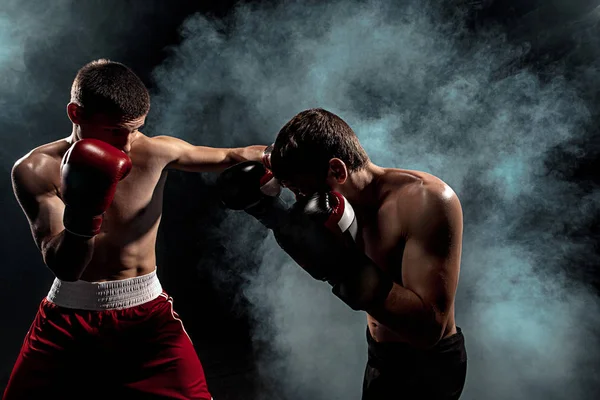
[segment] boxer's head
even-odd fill
[[[76,138],[93,138],[105,141],[127,152],[136,133],[144,123],[150,107],[150,98],[148,90],[140,79],[129,68],[122,64],[104,59],[100,59],[87,64],[79,70],[71,88],[71,100],[67,107],[67,113],[73,123]]]
[[[366,166],[369,160],[356,135],[347,123],[336,115],[323,109],[310,109],[299,113],[288,122],[278,133],[271,156],[271,162],[273,173],[283,184],[298,194],[310,194],[320,190],[335,189],[345,182],[350,174],[360,170]]]

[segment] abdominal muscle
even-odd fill
[[[407,342],[400,335],[394,332],[390,329],[380,323],[374,318],[371,315],[367,314],[367,322],[369,331],[371,335],[376,342]]]
[[[146,234],[132,241],[125,241],[124,238],[103,232],[96,236],[94,246],[94,251],[92,259],[84,271],[81,280],[89,282],[100,282],[125,279],[145,275],[150,273],[156,269],[156,259],[155,248],[158,226],[158,221]]]

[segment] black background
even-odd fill
[[[2,151],[2,220],[1,227],[3,268],[0,277],[0,303],[3,314],[0,324],[0,390],[5,385],[22,340],[38,305],[53,277],[43,266],[41,258],[31,239],[27,224],[13,196],[9,172],[13,162],[32,148],[67,133],[55,133],[54,126],[67,127],[65,114],[57,113],[48,104],[56,101],[65,103],[67,90],[77,69],[93,58],[105,57],[119,60],[129,66],[153,89],[152,70],[169,56],[169,47],[177,45],[180,38],[178,29],[187,16],[198,13],[226,21],[237,1],[111,1],[74,2],[69,8],[89,31],[81,37],[75,29],[54,37],[46,43],[35,42],[35,51],[25,52],[25,69],[19,73],[35,84],[27,87],[17,85],[16,90],[4,94],[4,117],[0,121],[0,128],[6,145]],[[226,291],[214,286],[209,267],[200,271],[195,267],[204,259],[217,260],[224,252],[218,240],[206,233],[226,216],[215,196],[210,179],[198,179],[194,174],[171,173],[166,188],[163,220],[159,234],[158,257],[163,285],[175,299],[175,305],[195,343],[215,399],[251,399],[255,377],[254,353],[261,349],[249,339],[254,320],[245,312],[244,300],[236,295],[236,285],[243,285],[243,278],[233,276]],[[508,0],[469,2],[455,0],[446,2],[449,15],[456,11],[456,5],[468,6],[471,30],[477,30],[489,24],[501,24],[512,41],[533,40],[534,48],[526,56],[498,69],[499,76],[526,66],[534,66],[541,76],[557,61],[567,62],[573,70],[597,60],[597,50],[587,48],[575,27],[564,35],[560,23],[589,12],[596,5],[594,1],[570,1],[568,6],[553,2]],[[582,139],[588,151],[586,157],[555,163],[554,171],[581,185],[597,186],[598,157],[600,149],[595,129],[591,127],[589,135]],[[598,88],[582,85],[579,92],[592,105],[599,103]],[[64,46],[70,46],[75,42],[90,51],[71,56],[60,50]],[[117,12],[120,20],[135,25],[135,29],[115,29],[110,16]],[[41,2],[29,1],[19,7],[35,14],[43,12]],[[36,96],[26,110],[15,109],[23,96]],[[591,223],[585,230],[572,235],[598,235],[597,223]],[[585,274],[599,288],[599,273]],[[581,267],[594,272],[598,261],[589,260],[590,265]],[[256,138],[250,135],[242,145],[253,144]],[[246,268],[257,268],[249,257]],[[267,235],[263,230],[256,235]]]

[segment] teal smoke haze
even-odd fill
[[[181,32],[185,40],[154,73],[159,86],[154,124],[162,130],[178,132],[187,139],[208,145],[231,146],[272,142],[279,128],[298,111],[320,106],[338,114],[352,126],[375,163],[383,166],[422,170],[439,176],[455,189],[464,205],[465,227],[462,269],[456,305],[457,324],[465,331],[470,361],[464,399],[592,399],[591,388],[599,383],[591,368],[599,356],[594,332],[598,327],[599,303],[588,286],[566,277],[577,266],[570,263],[592,256],[591,239],[568,240],[564,229],[584,225],[598,209],[598,191],[584,191],[552,174],[547,165],[550,150],[584,134],[592,116],[572,84],[559,72],[543,82],[532,72],[524,69],[504,78],[494,79],[496,68],[521,54],[528,46],[511,47],[494,28],[476,37],[465,34],[460,18],[446,18],[435,8],[416,1],[404,1],[394,5],[390,2],[337,2],[240,7],[226,23],[195,16],[187,20]],[[366,354],[364,314],[348,310],[329,291],[327,285],[312,280],[279,251],[270,235],[257,253],[245,251],[254,234],[239,227],[256,227],[249,217],[233,212],[221,228],[233,258],[257,257],[263,261],[259,273],[250,276],[244,295],[252,302],[259,325],[256,340],[268,341],[274,350],[263,358],[261,365],[266,386],[274,390],[264,398],[359,399]],[[188,121],[200,118],[203,132],[185,129]]]
[[[193,16],[182,27],[183,42],[155,72],[157,85],[148,130],[182,137],[198,145],[227,146],[272,142],[278,129],[300,110],[320,106],[337,113],[353,127],[375,163],[385,166],[422,170],[440,176],[458,192],[464,207],[465,231],[461,279],[457,299],[457,322],[465,332],[470,360],[465,399],[591,399],[598,384],[598,302],[586,285],[575,279],[583,260],[594,257],[592,238],[571,239],[566,234],[586,225],[598,212],[598,192],[563,180],[552,170],[550,150],[583,136],[586,126],[595,122],[574,88],[599,82],[598,66],[585,70],[586,81],[568,81],[559,70],[542,81],[527,69],[494,81],[496,67],[523,54],[528,45],[512,47],[493,29],[476,37],[464,33],[460,18],[451,19],[421,2],[407,0],[400,2],[332,2],[240,7],[226,22]],[[328,287],[310,279],[279,251],[270,235],[255,251],[258,224],[247,216],[232,213],[217,232],[231,251],[227,259],[239,267],[250,258],[263,261],[259,272],[246,275],[249,283],[242,295],[252,302],[257,323],[256,341],[267,342],[272,350],[263,357],[261,367],[266,387],[265,399],[358,399],[366,355],[364,314],[350,311],[329,293]],[[77,68],[96,57],[116,59],[130,51],[126,33],[141,27],[132,20],[124,20],[116,6],[93,0],[75,12],[72,0],[53,1],[42,7],[39,2],[2,0],[0,10],[0,102],[4,117],[0,121],[5,136],[18,132],[0,148],[6,172],[23,150],[68,134],[70,126],[64,112],[69,86]],[[581,157],[587,150],[573,145],[571,155]],[[225,272],[219,284],[228,285]]]

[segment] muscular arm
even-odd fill
[[[193,172],[221,172],[227,168],[240,162],[247,161],[260,161],[266,146],[259,145],[237,148],[217,148],[201,146],[196,146],[177,138],[166,136],[159,136],[154,139],[159,141],[162,149],[168,158],[167,168]]]
[[[11,172],[14,193],[29,222],[34,241],[40,250],[46,265],[60,280],[71,281],[78,280],[92,258],[94,239],[76,236],[64,230],[63,222],[64,204],[57,194],[57,188],[53,185],[50,173],[58,168],[56,161],[44,155],[28,155],[16,163]]]
[[[419,199],[411,210],[405,242],[401,268],[403,284],[394,284],[385,301],[366,311],[383,324],[396,331],[403,337],[418,347],[431,347],[440,340],[448,322],[450,309],[453,303],[458,282],[462,236],[462,211],[458,198],[448,187],[437,190],[424,188],[418,193]]]

